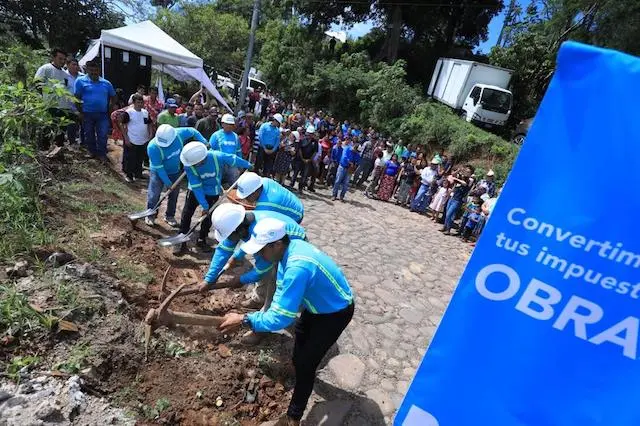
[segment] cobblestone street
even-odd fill
[[[330,191],[321,189],[314,194],[306,192],[301,197],[305,205],[304,225],[312,242],[336,259],[345,272],[356,294],[356,309],[354,318],[339,340],[337,351],[330,352],[328,364],[320,371],[313,398],[315,405],[307,414],[307,425],[362,425],[389,424],[421,360],[471,252],[471,247],[462,243],[460,239],[445,236],[438,231],[441,225],[394,204],[368,199],[359,191],[347,193],[346,203],[331,201]]]

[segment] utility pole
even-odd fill
[[[242,108],[244,104],[246,96],[249,76],[252,60],[256,33],[258,22],[260,6],[260,0],[254,0],[254,5],[253,9],[249,43],[247,53],[244,71],[242,76],[242,80],[240,89],[239,98],[236,107],[236,113],[238,113]]]

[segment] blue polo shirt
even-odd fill
[[[223,152],[228,154],[232,154],[237,156],[242,157],[242,152],[240,143],[239,138],[236,133],[232,131],[226,132],[222,129],[221,129],[212,134],[209,140],[209,142],[211,149]]]
[[[147,151],[150,163],[150,170],[158,175],[166,186],[170,186],[172,183],[170,176],[174,176],[180,172],[182,168],[180,158],[180,154],[184,144],[192,138],[206,144],[206,139],[196,129],[189,127],[176,129],[176,136],[173,142],[167,147],[160,147],[157,143],[155,136],[149,143],[147,147]]]
[[[255,211],[261,210],[274,211],[285,215],[291,218],[299,224],[304,216],[304,208],[302,203],[297,196],[274,180],[267,178],[262,178],[262,191],[260,196],[256,201]]]
[[[350,145],[344,148],[340,160],[340,165],[344,168],[348,168],[351,164],[358,165],[360,158],[359,153],[358,153],[352,148],[354,147]]]
[[[78,78],[75,83],[74,94],[78,99],[82,101],[82,111],[89,113],[108,113],[109,99],[116,95],[115,91],[111,83],[107,80],[101,77],[97,81],[93,81],[88,75]]]
[[[266,122],[260,126],[258,135],[261,147],[271,150],[279,147],[280,143],[280,129],[272,125],[271,122]]]

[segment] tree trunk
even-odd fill
[[[387,52],[386,56],[389,63],[392,64],[396,61],[398,54],[400,39],[402,32],[402,7],[399,5],[395,5],[392,13],[389,31],[388,33],[389,35],[387,46]]]

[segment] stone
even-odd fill
[[[336,400],[320,402],[312,406],[307,415],[305,424],[321,426],[340,426],[344,424],[344,420],[349,413],[353,405],[353,401],[336,399]]]
[[[372,369],[376,370],[380,368],[380,366],[376,360],[372,358],[369,358],[367,361],[368,366]]]
[[[329,361],[328,366],[340,388],[349,390],[353,390],[357,389],[361,382],[365,371],[365,365],[359,358],[351,354],[342,354],[333,358]]]
[[[400,309],[399,315],[406,321],[412,324],[419,324],[423,317],[423,314],[417,310],[413,309],[406,308],[401,310]]]
[[[403,394],[405,394],[407,391],[410,383],[411,382],[402,380],[397,382],[397,389],[398,393]]]
[[[414,368],[404,368],[402,371],[402,375],[405,377],[410,378],[414,376],[415,370]]]
[[[391,415],[395,409],[392,401],[389,395],[385,392],[381,390],[377,389],[373,389],[366,392],[366,397],[370,400],[362,404],[362,408],[364,412],[377,418],[377,414],[380,413],[385,416]]]
[[[388,391],[393,391],[396,387],[394,383],[389,379],[387,378],[385,378],[380,381],[379,385],[383,390]]]
[[[409,266],[409,270],[413,273],[418,275],[422,273],[423,269],[422,265],[414,262],[410,262]]]
[[[3,390],[0,390],[0,403],[1,403],[13,397],[14,396],[10,393]]]
[[[43,401],[36,409],[35,414],[34,412],[35,417],[41,420],[52,420],[56,418],[60,418],[61,416],[60,410],[56,407],[52,405],[50,401]]]
[[[393,370],[389,369],[385,369],[384,371],[383,369],[383,375],[385,375],[387,377],[395,378],[396,376],[396,372]]]
[[[404,350],[400,349],[396,349],[394,352],[394,355],[396,358],[403,359],[406,357],[406,353]]]
[[[401,363],[397,360],[393,358],[389,358],[386,362],[386,365],[391,368],[396,368],[401,366]]]
[[[55,268],[59,267],[68,263],[74,260],[74,256],[68,253],[64,252],[54,252],[46,259],[45,263]]]
[[[431,305],[435,308],[439,309],[440,310],[444,310],[445,306],[446,306],[444,302],[443,303],[440,299],[433,297],[429,297],[428,300]]]
[[[27,401],[26,397],[19,395],[10,398],[6,400],[4,407],[7,408],[13,407],[25,404]]]

